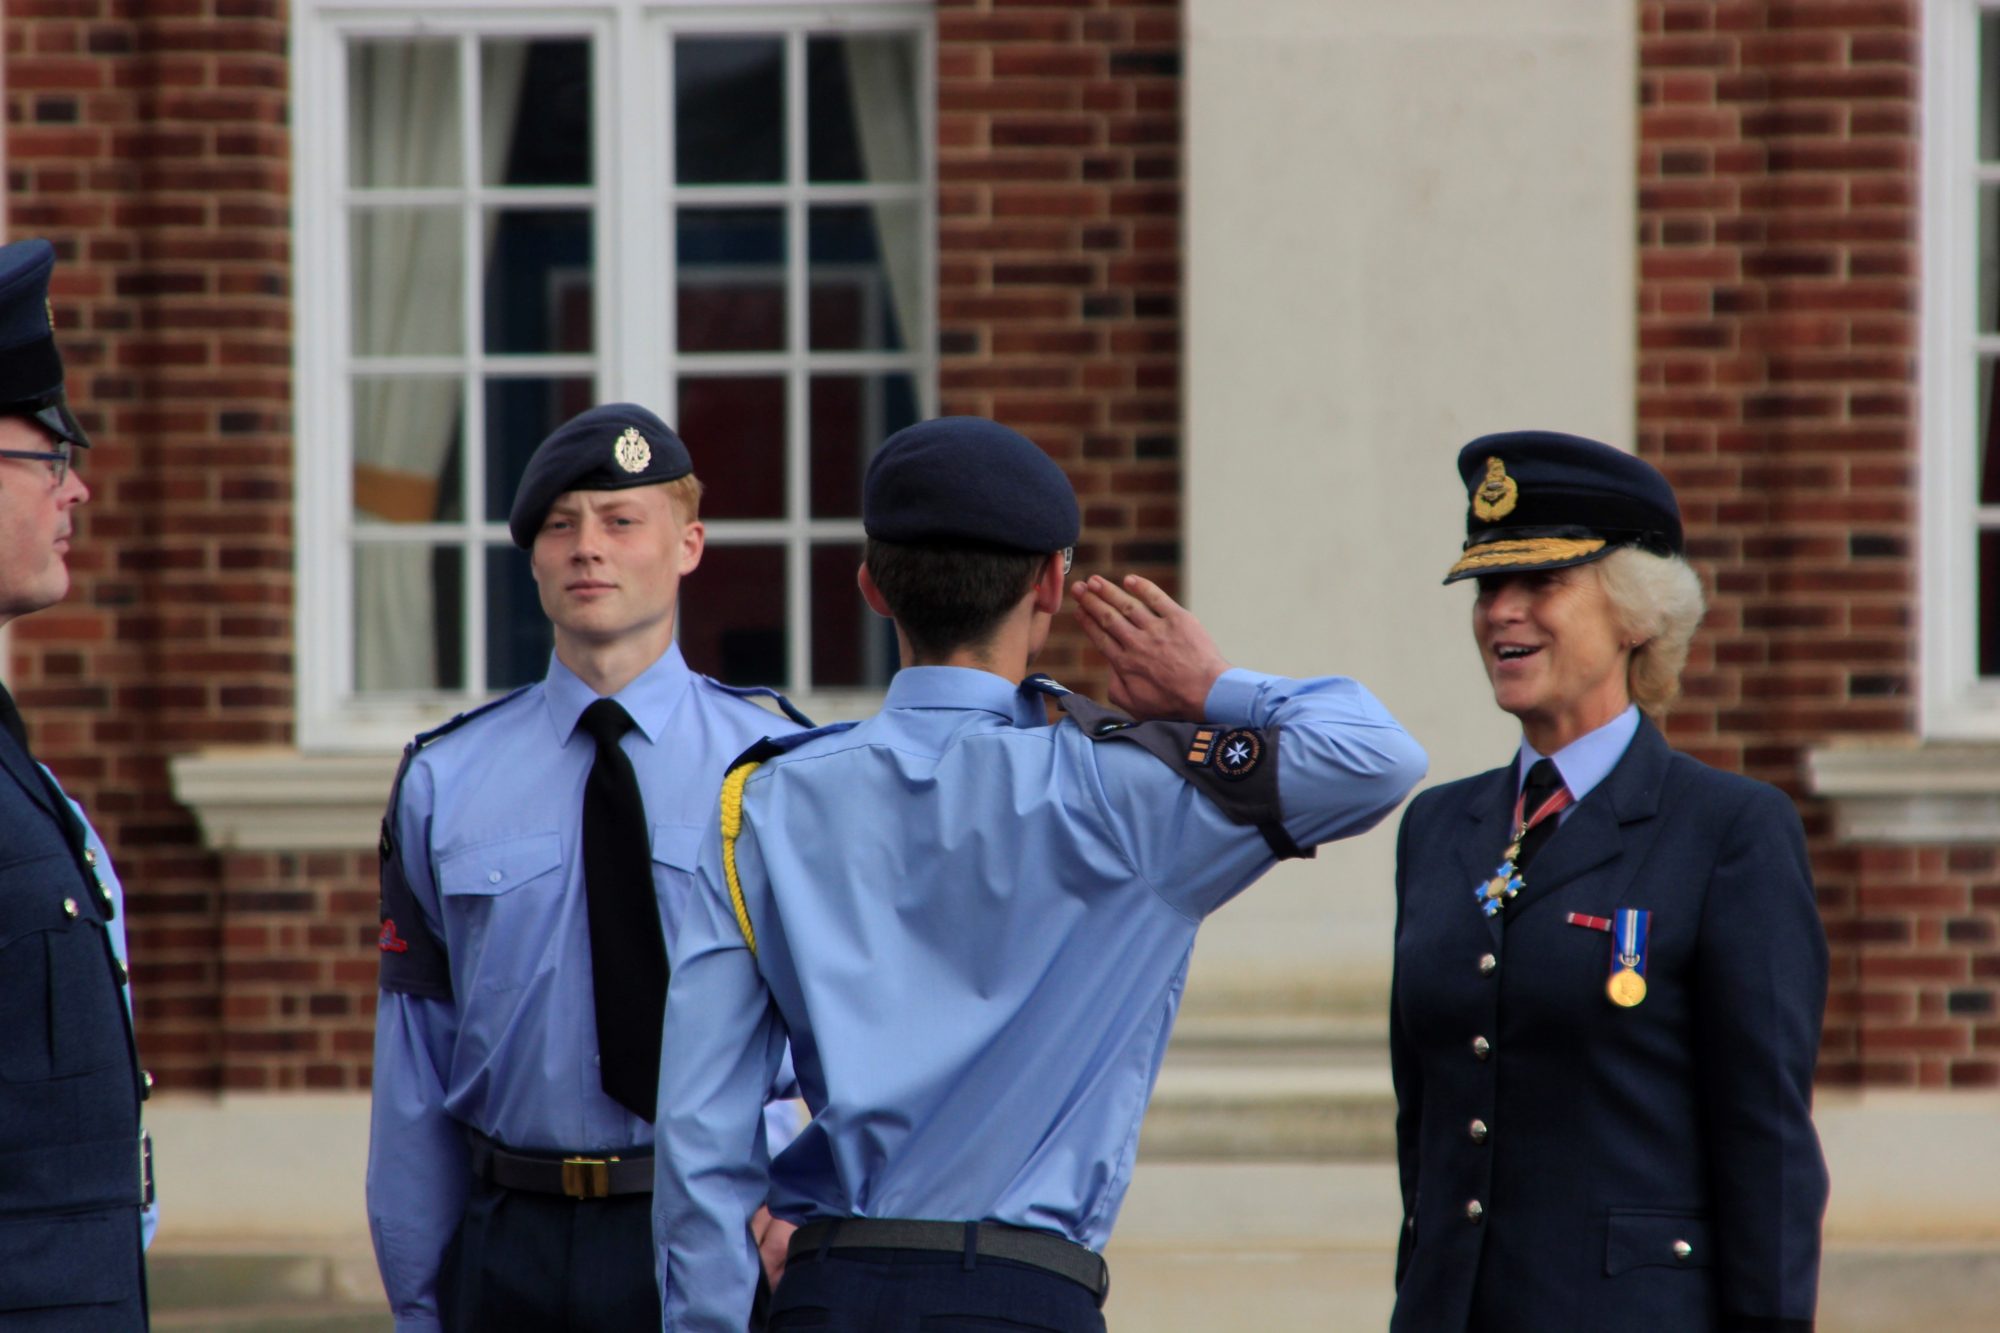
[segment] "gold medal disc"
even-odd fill
[[[1621,968],[1613,972],[1606,984],[1606,992],[1612,1002],[1622,1007],[1634,1007],[1644,1000],[1647,990],[1645,979],[1635,969]]]

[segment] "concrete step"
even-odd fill
[[[1141,1159],[1160,1162],[1384,1161],[1393,1155],[1394,1097],[1388,1071],[1385,1027],[1378,1015],[1331,1009],[1215,1007],[1192,1007],[1178,1023],[1142,1129]]]
[[[225,1333],[379,1333],[392,1327],[370,1256],[353,1242],[318,1248],[308,1241],[284,1250],[271,1250],[250,1240],[208,1241],[198,1248],[158,1247],[148,1255],[148,1282],[154,1329]]]

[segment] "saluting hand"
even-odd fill
[[[1119,586],[1097,575],[1072,585],[1080,623],[1093,644],[1105,655],[1111,667],[1110,702],[1140,720],[1161,719],[1201,720],[1210,688],[1229,666],[1200,622],[1153,582],[1129,573]]]

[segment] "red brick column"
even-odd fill
[[[1835,962],[1820,1077],[1829,1084],[1990,1086],[2000,1082],[2000,1032],[1993,1025],[2000,901],[1992,849],[1852,847],[1833,840],[1828,809],[1805,794],[1805,750],[1840,736],[1901,736],[1916,732],[1918,197],[1918,7],[1913,0],[1641,0],[1638,448],[1672,478],[1686,511],[1692,556],[1712,580],[1712,609],[1689,665],[1687,698],[1668,729],[1675,744],[1709,761],[1777,783],[1801,801]]]
[[[195,6],[163,0],[10,0],[5,17],[9,236],[45,235],[60,252],[52,299],[72,397],[96,443],[81,471],[93,494],[81,515],[70,598],[60,607],[14,623],[10,668],[39,753],[89,809],[128,888],[142,1057],[170,1087],[213,1087],[222,1080],[225,884],[190,815],[171,799],[167,757],[214,742],[283,743],[291,736],[290,372],[286,18],[278,0]]]
[[[1083,503],[1084,535],[1078,554],[1078,573],[1137,571],[1178,590],[1181,511],[1181,17],[1179,0],[939,0],[940,349],[943,412],[988,415],[1021,429],[1065,464]],[[1041,666],[1078,688],[1102,693],[1102,663],[1063,617]]]

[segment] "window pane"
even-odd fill
[[[735,685],[783,685],[789,679],[786,625],[785,553],[781,546],[738,546],[710,543],[697,570],[681,585],[679,638],[686,660],[695,669]]]
[[[781,377],[685,377],[679,382],[678,427],[705,487],[702,508],[704,518],[780,518],[785,514],[785,453],[786,383]]]
[[[362,693],[454,690],[463,689],[463,552],[457,548],[410,544],[362,544],[354,551],[354,679]]]
[[[549,621],[542,612],[528,554],[510,545],[486,548],[487,606],[486,642],[488,680],[484,683],[488,690],[507,690],[543,678],[554,639]]]
[[[808,176],[814,182],[914,182],[920,167],[916,93],[917,42],[910,32],[811,37],[808,43]]]
[[[861,484],[868,459],[888,436],[918,420],[915,379],[907,373],[860,376],[815,376],[811,383],[810,414],[811,465],[810,488],[813,518],[858,517],[861,511]]]
[[[456,187],[464,182],[460,137],[459,72],[456,44],[450,40],[385,38],[350,41],[348,52],[349,181],[356,188]]]
[[[1976,242],[1978,262],[1977,276],[1978,321],[1977,331],[1982,334],[2000,333],[2000,187],[1986,185],[1978,190]]]
[[[683,352],[780,351],[786,346],[785,243],[784,215],[781,209],[682,209],[677,228],[677,342]]]
[[[772,183],[785,179],[783,39],[774,37],[680,37],[675,44],[675,144],[676,178],[681,184]]]
[[[1978,532],[1978,672],[1981,677],[2000,677],[2000,530],[1984,529]]]
[[[1978,138],[1980,160],[1990,162],[2000,157],[2000,13],[1989,9],[1980,16],[1980,92]]]
[[[897,663],[897,646],[892,622],[874,614],[860,596],[855,579],[863,548],[856,543],[815,546],[811,554],[812,682],[815,688],[841,689],[885,686]]]
[[[588,185],[592,179],[591,59],[589,42],[580,39],[540,40],[489,38],[481,42],[482,181],[490,185],[525,186]]]
[[[491,353],[532,353],[589,352],[593,346],[593,255],[591,217],[589,211],[500,209],[488,213],[491,253],[485,267],[484,314],[486,350]]]
[[[354,460],[352,482],[354,520],[359,523],[420,523],[457,521],[462,515],[457,449],[462,425],[459,381],[452,379],[413,377],[359,377],[353,384]]]
[[[594,405],[594,382],[588,377],[559,378],[509,377],[488,379],[485,384],[486,480],[486,520],[506,522],[522,473],[535,449],[558,425]]]
[[[815,350],[899,350],[906,347],[905,318],[914,326],[920,285],[916,207],[913,203],[813,208],[809,219],[810,347]]]
[[[463,254],[460,215],[454,208],[398,208],[356,209],[351,219],[352,304],[354,352],[366,356],[456,355],[463,350]]]

